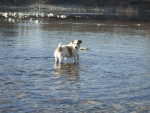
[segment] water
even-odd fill
[[[105,20],[106,16],[103,18],[85,19],[77,19],[71,18],[67,19],[45,18],[39,18],[41,21],[37,24],[33,21],[23,19],[17,22],[6,22],[3,17],[0,17],[0,93],[0,112],[25,112],[29,113],[42,112],[85,112],[89,113],[94,112],[111,112],[109,113],[118,112],[146,112],[144,113],[150,112],[150,55],[150,22],[148,21],[138,19],[137,21],[128,19],[123,20],[118,17]],[[74,39],[81,39],[82,41],[81,47],[85,47],[90,50],[84,51],[79,51],[80,59],[79,64],[75,64],[68,60],[62,65],[55,65],[53,53],[59,43],[67,44]]]

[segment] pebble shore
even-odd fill
[[[93,11],[94,12],[109,12],[113,11],[118,12],[133,13],[137,13],[143,11],[141,12],[146,12],[150,13],[150,9],[136,9],[132,7],[128,7],[126,8],[114,6],[112,7],[107,6],[105,7],[106,6],[102,7],[88,7],[81,5],[79,5],[75,4],[77,5],[62,4],[58,4],[54,5],[50,4],[34,4],[26,5],[28,4],[20,5],[6,5],[0,4],[0,9],[5,9],[5,8],[9,9],[7,8],[12,9],[45,9],[52,10],[67,11],[72,11],[87,12]]]
[[[135,13],[138,13],[139,11],[146,12],[150,13],[150,10],[146,9],[148,10],[141,10],[135,9],[131,7],[127,8],[115,7],[86,7],[82,5],[71,5],[59,4],[55,5],[43,4],[39,4],[23,5],[19,6],[9,5],[4,5],[0,4],[0,9],[5,9],[5,8],[9,9],[7,8],[12,9],[44,9],[53,10],[68,11],[72,11],[87,12],[91,12],[89,11],[98,12],[109,12],[113,11],[118,12]]]
[[[63,5],[65,4],[59,5],[54,5],[40,4],[31,4],[33,5],[28,5],[16,6],[12,6],[0,5],[0,9],[8,8],[11,9],[44,9],[53,10],[68,11],[76,11],[83,12],[96,11],[100,11],[104,12],[111,11],[116,11],[116,7],[96,7],[98,8],[94,7],[87,7],[80,5]]]

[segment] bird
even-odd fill
[[[141,26],[141,24],[137,24],[137,26]]]
[[[39,20],[35,20],[35,23],[39,23],[41,21]]]

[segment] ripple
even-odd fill
[[[150,59],[149,55],[150,45],[148,23],[139,23],[143,26],[139,27],[135,26],[136,22],[117,22],[97,20],[77,19],[57,19],[39,18],[40,20],[39,24],[26,20],[13,23],[5,22],[2,18],[0,21],[0,37],[0,89],[0,112],[146,112],[150,111],[149,104],[150,106],[150,93],[149,89],[150,83]],[[78,64],[75,64],[68,60],[63,64],[59,65],[54,64],[54,51],[58,43],[61,42],[65,44],[76,38],[84,40],[80,47],[90,48],[88,51],[79,51],[80,58]]]

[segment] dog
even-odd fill
[[[80,45],[82,42],[82,40],[73,40],[67,45],[63,45],[60,43],[57,47],[54,53],[55,61],[55,63],[59,63],[57,62],[61,63],[59,64],[63,63],[64,58],[73,58],[73,60],[76,64],[77,63],[79,58],[78,51],[80,47]]]

